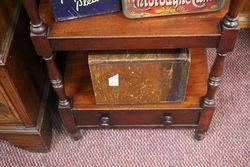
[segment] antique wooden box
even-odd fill
[[[129,18],[137,18],[148,17],[159,16],[168,15],[185,14],[192,13],[205,12],[209,12],[219,10],[224,6],[225,2],[225,0],[122,0],[123,9],[124,15],[128,17]]]
[[[178,102],[182,102],[184,99],[190,62],[190,57],[187,49],[181,50],[173,50],[135,51],[120,51],[108,53],[94,53],[89,56],[89,65],[96,103],[99,104],[136,104],[155,103]]]
[[[68,20],[72,19],[94,15],[116,12],[121,10],[121,4],[120,0],[50,0],[54,16],[56,21]]]

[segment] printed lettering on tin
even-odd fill
[[[135,6],[138,8],[148,7],[159,6],[172,6],[176,8],[183,5],[187,5],[191,4],[196,7],[199,8],[205,7],[207,2],[211,2],[215,0],[135,0]]]
[[[75,10],[78,11],[80,10],[80,7],[88,6],[97,2],[99,2],[99,0],[74,0],[75,6]],[[64,3],[64,0],[60,0],[60,2],[63,6]]]

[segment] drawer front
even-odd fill
[[[197,124],[199,113],[198,111],[187,110],[184,110],[180,111],[88,111],[90,112],[82,111],[77,111],[75,115],[77,125],[81,127],[127,127],[125,126],[130,127],[157,126],[193,126]]]
[[[0,87],[0,125],[13,125],[20,124],[21,121],[20,120],[17,114],[16,113],[14,108],[10,102],[7,96],[3,90],[1,86]]]

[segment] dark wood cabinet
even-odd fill
[[[103,15],[62,22],[56,22],[53,17],[50,4],[48,0],[41,0],[39,4],[34,0],[22,0],[24,6],[31,20],[31,39],[38,55],[42,56],[46,63],[51,82],[54,89],[58,96],[59,102],[58,109],[65,127],[74,139],[79,139],[81,136],[78,129],[90,126],[99,127],[113,127],[121,125],[128,127],[139,125],[145,127],[149,127],[153,125],[158,125],[166,127],[173,127],[178,124],[179,127],[192,127],[196,129],[196,133],[195,137],[199,140],[203,138],[208,129],[215,110],[215,95],[222,75],[225,58],[227,53],[233,51],[238,34],[239,29],[238,22],[238,14],[245,0],[227,0],[224,8],[216,12],[166,17],[159,17],[147,19],[134,20],[128,19],[118,12],[113,14]],[[109,50],[172,49],[174,48],[190,48],[192,62],[185,101],[179,104],[174,104],[114,105],[96,105],[88,71],[82,60],[84,56],[76,52],[69,53],[66,63],[66,69],[63,77],[55,64],[54,51],[81,51],[86,52],[90,50]],[[217,55],[210,73],[208,72],[205,48],[217,48]]]
[[[25,14],[21,9],[21,3],[17,1],[4,0],[0,2],[0,18],[2,18],[0,28],[1,32],[0,51],[0,139],[6,140],[19,147],[32,151],[36,151],[43,152],[48,150],[50,145],[51,123],[49,118],[46,100],[48,95],[48,85],[46,82],[45,68],[41,63],[34,55],[36,54],[29,38],[29,29],[27,25],[29,22]]]

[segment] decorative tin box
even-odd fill
[[[129,18],[136,18],[149,17],[158,16],[169,15],[184,14],[193,13],[204,12],[208,12],[220,10],[224,6],[225,2],[225,0],[122,0],[123,6],[123,14]]]
[[[83,17],[108,13],[116,12],[121,10],[121,5],[120,0],[50,0],[54,16],[56,21],[60,21],[73,19],[81,17]]]
[[[190,63],[190,57],[187,49],[181,50],[174,50],[136,51],[121,51],[114,53],[109,53],[105,52],[105,54],[100,53],[96,53],[89,56],[89,65],[96,103],[99,104],[134,104],[157,103],[178,102],[182,102],[184,99],[185,91],[187,83],[188,74]]]

